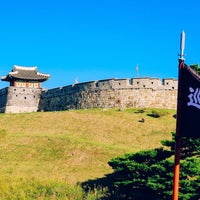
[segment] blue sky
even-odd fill
[[[73,84],[76,77],[81,82],[111,78],[132,78],[136,76],[136,67],[137,63],[139,67],[138,77],[150,76],[151,77],[166,78],[170,77],[177,78],[177,70],[180,36],[182,29],[186,34],[186,46],[185,51],[187,64],[191,64],[200,62],[200,28],[199,24],[200,18],[199,10],[200,6],[200,1],[196,0],[168,0],[166,1],[156,0],[53,0],[8,0],[0,2],[0,76],[7,75],[12,68],[14,64],[24,66],[37,66],[40,72],[50,74],[51,78],[42,85],[46,88],[53,88]],[[0,88],[7,87],[9,83],[0,81]]]

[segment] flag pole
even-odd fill
[[[173,184],[174,182],[173,189],[173,200],[178,200],[179,187],[180,169],[180,160],[181,142],[180,123],[181,112],[181,108],[182,84],[182,79],[180,78],[182,69],[184,65],[184,53],[185,39],[185,35],[184,31],[182,31],[181,36],[180,48],[180,52],[179,56],[180,56],[179,60],[178,73],[178,90],[177,107],[177,111],[176,118],[177,118],[176,123],[176,127],[175,146],[175,151],[174,170],[174,175]]]

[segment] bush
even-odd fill
[[[115,190],[114,188],[113,196],[117,199],[132,199],[136,200],[145,199],[162,200],[166,199],[167,200],[172,198],[173,178],[173,172],[174,160],[170,158],[174,153],[174,140],[170,141],[163,141],[162,144],[170,148],[170,150],[165,150],[165,148],[154,149],[152,150],[141,151],[137,153],[124,155],[125,156],[112,159],[108,164],[114,169],[113,179]],[[200,151],[199,147],[200,143],[200,139],[190,139],[186,138],[182,140],[182,148],[180,180],[179,200],[195,200],[200,199],[200,159],[199,155]]]
[[[168,115],[169,113],[167,111],[157,110],[152,110],[152,114],[149,116],[153,116],[151,117],[157,118]]]

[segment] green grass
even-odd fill
[[[166,114],[158,118],[151,117],[153,109],[144,109],[143,111],[136,109],[129,109],[122,111],[114,109],[102,110],[104,109],[89,109],[87,110],[77,110],[58,112],[47,112],[14,114],[0,114],[0,184],[6,181],[7,185],[4,188],[0,187],[0,194],[4,189],[9,192],[14,183],[19,186],[25,181],[27,186],[31,188],[34,183],[40,184],[42,188],[50,187],[55,189],[58,185],[75,185],[76,183],[99,177],[103,177],[105,174],[112,173],[112,170],[107,163],[111,158],[122,155],[126,153],[130,153],[146,149],[150,149],[161,146],[160,141],[164,139],[171,139],[171,132],[175,131],[175,120],[173,117],[176,111],[172,110],[156,109],[157,112]],[[138,122],[142,118],[146,119],[144,123]],[[46,193],[43,190],[44,195],[38,199],[45,198]],[[48,197],[48,199],[54,199],[54,194]],[[55,183],[55,188],[50,184]],[[66,198],[70,200],[76,198]]]
[[[37,199],[54,200],[67,200],[65,199],[72,200],[96,200],[103,196],[106,192],[106,190],[104,189],[98,189],[100,190],[95,189],[94,191],[90,191],[86,194],[80,186],[78,185],[73,186],[63,181],[54,181],[40,180],[32,178],[33,179],[16,178],[16,177],[13,179],[4,179],[0,178],[0,199],[13,200],[33,200]]]

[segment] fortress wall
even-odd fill
[[[114,84],[113,85],[114,80],[112,79],[107,79],[105,80],[101,80],[96,82],[96,87],[101,88],[103,90],[107,89],[111,89]]]
[[[7,101],[8,87],[1,89],[0,92],[0,113],[5,113]]]
[[[78,90],[73,93],[62,93],[60,89],[60,95],[54,95],[51,90],[51,95],[48,94],[48,91],[42,94],[39,106],[39,110],[48,111],[55,111],[71,109],[77,109],[98,108],[120,108],[139,107],[169,108],[174,109],[176,108],[177,90],[169,89],[163,89],[155,90],[151,88],[139,88],[137,89],[132,87],[128,88],[119,88],[101,89],[97,87],[97,88],[89,90]],[[55,92],[58,94],[58,91]]]
[[[8,87],[0,90],[0,112],[11,113],[27,112],[46,111],[56,111],[72,109],[102,108],[116,108],[143,107],[166,108],[176,109],[177,93],[177,80],[171,79],[166,79],[162,80],[155,78],[136,78],[134,79],[109,79],[97,81],[92,81],[84,83],[79,83],[67,86],[45,90],[35,88],[13,87]]]
[[[133,82],[134,89],[135,88],[150,88],[155,89],[153,90],[160,89],[161,87],[165,87],[162,85],[162,81],[160,79],[156,78],[134,78],[132,82]]]
[[[163,79],[163,84],[166,90],[167,89],[176,89],[177,91],[178,87],[178,80],[171,78],[166,78],[168,79]]]
[[[177,90],[178,86],[178,80],[170,78],[161,80],[162,79],[154,78],[135,78],[133,79],[132,80],[132,84],[134,88],[151,88],[155,90],[164,89],[170,89],[174,90],[173,89]]]
[[[7,93],[4,97],[6,99],[6,103],[4,111],[6,113],[12,113],[29,112],[35,112],[38,110],[38,106],[40,98],[41,93],[41,89],[36,88],[32,88],[14,87],[8,87],[7,89],[6,87]],[[2,108],[3,110],[3,107]]]
[[[132,87],[131,82],[130,84],[130,79],[113,79],[112,86],[112,88],[118,89],[117,88],[119,89],[120,88],[128,88]]]

